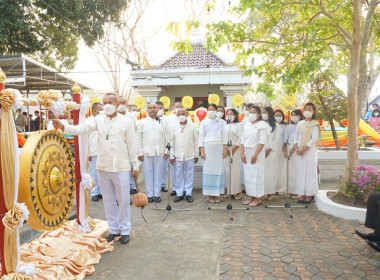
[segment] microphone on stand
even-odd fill
[[[156,117],[155,120],[156,120],[160,123],[161,123],[161,119],[158,117]]]

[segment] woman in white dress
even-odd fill
[[[224,159],[227,155],[227,134],[225,128],[225,121],[216,117],[217,107],[215,104],[209,104],[208,109],[207,118],[202,121],[199,130],[199,145],[202,159],[204,160],[203,167],[203,174],[202,178],[203,186],[203,194],[209,196],[209,202],[213,203],[216,202],[220,202],[220,194],[224,193],[225,184],[224,169]]]
[[[241,158],[243,163],[246,194],[250,196],[249,200],[243,202],[244,205],[255,206],[259,205],[261,202],[261,198],[264,194],[265,162],[265,152],[264,148],[266,144],[268,136],[267,125],[261,118],[261,109],[257,106],[252,106],[249,111],[250,111],[249,116],[250,122],[245,124],[242,129],[241,146]]]
[[[314,103],[307,103],[304,107],[304,115],[305,119],[299,122],[296,129],[295,140],[296,162],[297,175],[296,180],[296,193],[301,196],[299,203],[308,204],[314,201],[314,196],[318,190],[317,165],[317,149],[316,144],[320,136],[320,129],[319,122],[315,119],[316,109]]]
[[[278,167],[278,163],[279,153],[282,154],[281,129],[280,125],[275,122],[273,109],[270,107],[265,107],[262,111],[262,116],[263,120],[267,122],[267,126],[269,134],[265,148],[265,176],[264,191],[267,196],[268,201],[272,199],[272,195],[276,193],[277,189],[278,175],[279,177]]]
[[[287,151],[289,146],[289,159],[288,163],[289,165],[287,172],[285,165],[285,175],[284,179],[286,184],[286,176],[289,176],[288,182],[289,186],[289,196],[292,198],[297,198],[298,196],[295,191],[296,185],[296,178],[297,174],[296,159],[295,147],[294,147],[296,127],[299,121],[303,120],[303,115],[301,110],[297,109],[291,112],[291,121],[287,128],[287,134],[289,145],[288,147],[285,142],[284,144],[283,151],[286,156],[288,153]]]
[[[277,109],[274,113],[274,116],[276,123],[280,125],[281,129],[281,140],[282,152],[278,152],[278,171],[279,173],[276,190],[278,194],[282,194],[282,193],[286,192],[286,169],[287,153],[285,153],[286,141],[286,132],[287,126],[285,122],[285,117],[284,113],[281,109]]]
[[[238,117],[238,112],[232,108],[227,111],[227,121],[226,130],[228,141],[232,146],[232,165],[231,160],[230,149],[227,150],[227,156],[224,161],[226,185],[228,195],[229,193],[230,180],[231,180],[231,195],[233,195],[236,200],[242,199],[240,176],[240,163],[241,159],[240,152],[241,132],[241,128]],[[231,163],[231,174],[232,174],[230,179],[230,165]]]

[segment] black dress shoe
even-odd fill
[[[190,202],[191,204],[193,201],[193,200],[192,196],[188,195],[186,197],[186,201]]]
[[[130,189],[130,194],[136,194],[137,192],[137,190],[135,189]]]
[[[161,197],[155,197],[155,199],[154,199],[156,203],[160,203],[161,201]]]
[[[107,242],[112,242],[113,241],[115,237],[120,236],[120,234],[111,234],[106,238]]]
[[[366,243],[372,248],[378,252],[380,252],[380,242],[375,242],[367,240],[366,239]]]
[[[153,203],[153,197],[148,197],[148,203]]]
[[[373,233],[366,234],[358,231],[359,230],[355,230],[355,233],[360,237],[365,240],[367,240],[375,242],[380,242],[380,235],[376,235]]]
[[[183,196],[176,196],[176,199],[175,197],[174,202],[178,202],[184,199]]]
[[[99,195],[96,195],[92,196],[92,201],[96,202],[99,201]]]
[[[177,195],[176,191],[172,191],[170,194],[170,196],[176,196]]]
[[[127,244],[130,240],[130,236],[128,235],[121,235],[121,239],[120,240],[121,244]]]
[[[167,187],[161,187],[161,191],[164,192],[168,192],[168,191]]]

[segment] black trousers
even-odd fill
[[[368,199],[367,204],[367,211],[366,215],[365,226],[369,228],[374,229],[374,234],[376,235],[380,235],[380,194],[371,194]]]

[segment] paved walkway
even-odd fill
[[[306,209],[294,209],[292,220],[285,209],[267,209],[263,205],[284,205],[285,200],[282,196],[247,211],[234,211],[235,221],[230,221],[227,211],[208,210],[209,204],[198,189],[194,194],[195,203],[190,204],[185,201],[171,203],[173,207],[183,208],[190,207],[191,211],[185,212],[171,212],[166,221],[162,222],[163,212],[152,210],[155,206],[151,204],[142,211],[148,222],[144,222],[140,215],[140,210],[132,206],[132,227],[131,242],[125,246],[116,242],[114,251],[103,255],[100,264],[96,265],[94,274],[85,278],[90,280],[99,279],[161,279],[165,280],[176,279],[380,279],[380,254],[374,251],[353,233],[356,228],[365,229],[358,222],[339,219],[322,213],[313,205]],[[91,202],[90,216],[104,219],[102,202],[97,203]],[[226,207],[227,198],[219,204],[210,205]],[[241,201],[233,201],[233,207],[241,207]],[[166,203],[165,199],[156,206],[165,207]]]

